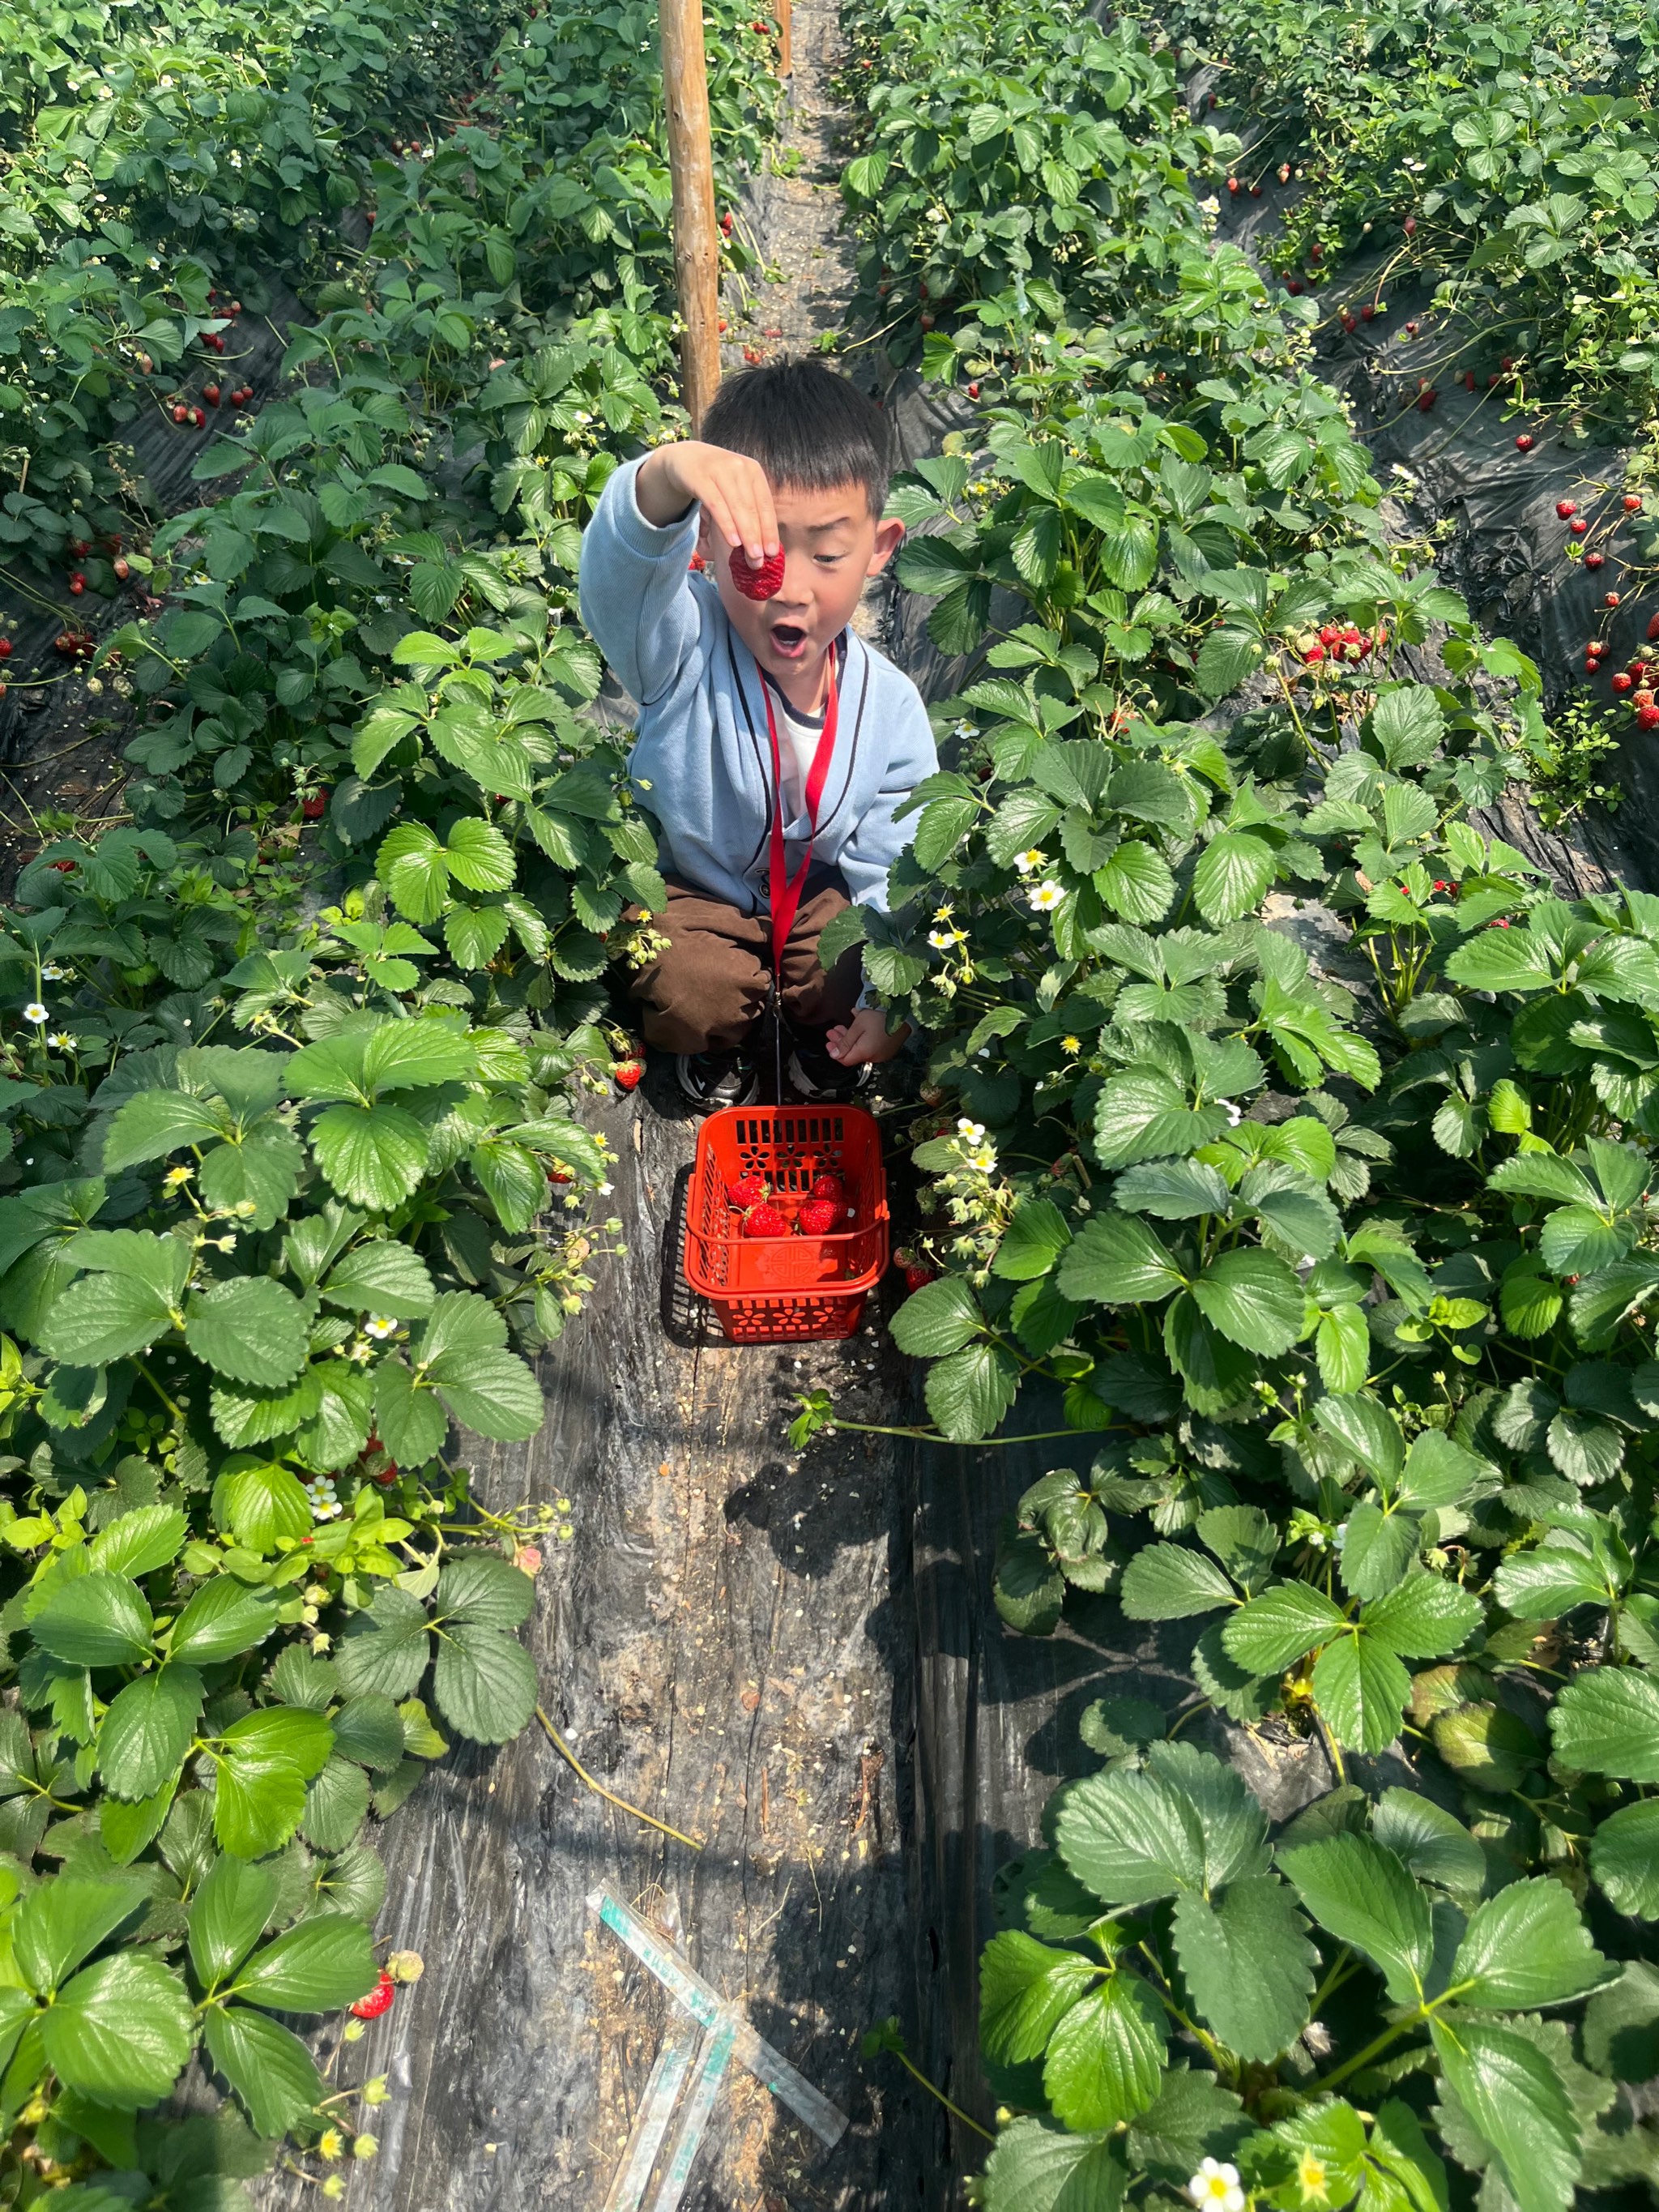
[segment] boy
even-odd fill
[[[817,958],[823,928],[852,901],[885,910],[887,870],[911,836],[893,813],[938,763],[927,715],[914,684],[847,628],[866,580],[884,568],[903,535],[901,522],[882,520],[890,468],[886,417],[848,380],[816,362],[779,360],[726,380],[708,411],[701,439],[663,447],[615,471],[583,538],[580,613],[640,712],[629,776],[660,827],[668,908],[656,925],[668,945],[632,982],[648,1042],[674,1054],[682,1091],[701,1110],[753,1102],[760,1090],[756,1048],[774,985],[789,1040],[788,1081],[809,1102],[846,1098],[905,1042],[862,997],[861,957],[855,946],[826,971]]]

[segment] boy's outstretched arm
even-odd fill
[[[642,707],[667,693],[698,639],[702,623],[687,579],[687,566],[704,524],[733,546],[742,544],[757,562],[777,547],[777,527],[769,485],[758,465],[748,458],[693,441],[662,447],[611,475],[583,537],[579,588],[581,617],[622,684]]]

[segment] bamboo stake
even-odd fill
[[[715,210],[705,47],[701,0],[660,0],[660,36],[672,195],[674,249],[680,310],[684,329],[682,342],[682,396],[695,435],[720,381],[719,313],[719,237]]]
[[[776,14],[779,27],[778,72],[781,77],[787,77],[791,74],[793,64],[793,0],[775,0]]]

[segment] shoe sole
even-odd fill
[[[786,1079],[808,1105],[849,1104],[867,1085],[870,1079],[868,1066],[850,1073],[847,1085],[831,1088],[815,1085],[802,1070],[797,1055],[792,1054],[786,1070]]]
[[[757,1068],[749,1068],[737,1095],[732,1097],[709,1097],[697,1091],[686,1082],[677,1062],[676,1074],[678,1091],[684,1100],[705,1115],[731,1108],[750,1105],[757,1101],[760,1087],[759,1072]]]

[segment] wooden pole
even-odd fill
[[[716,220],[702,0],[659,0],[660,36],[672,196],[674,250],[679,304],[684,331],[682,341],[682,396],[695,435],[720,381],[719,308],[719,234]]]
[[[781,77],[787,77],[791,74],[793,64],[793,0],[775,0],[779,33],[778,71]]]

